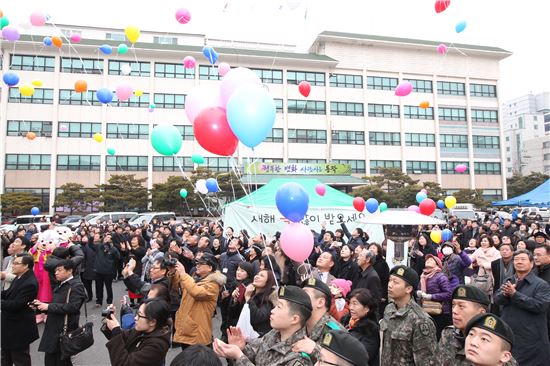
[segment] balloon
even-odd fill
[[[41,87],[43,85],[43,81],[41,80],[35,80],[31,82],[32,85],[37,87]]]
[[[3,76],[3,80],[5,84],[11,87],[16,85],[19,83],[20,79],[18,75],[16,73],[12,72],[5,72]]]
[[[203,54],[208,61],[213,65],[217,62],[218,58],[218,53],[210,46],[204,46],[202,50]]]
[[[45,38],[44,36],[43,42],[45,46],[51,46],[53,43],[52,38],[47,36]]]
[[[0,18],[4,17],[3,16],[3,12],[4,11],[0,10]]]
[[[459,164],[455,166],[455,170],[457,173],[461,173],[465,172],[468,168],[467,165],[463,164]]]
[[[33,132],[27,132],[26,137],[29,140],[34,140],[36,138],[36,134]]]
[[[442,239],[444,241],[449,241],[451,240],[453,236],[452,231],[448,229],[443,229],[441,233]]]
[[[134,42],[135,44],[138,39],[140,35],[140,31],[137,27],[133,26],[129,26],[125,28],[125,34],[127,38],[133,45]]]
[[[122,43],[123,44],[119,44],[119,46],[117,48],[118,53],[121,54],[126,54],[128,51],[128,47],[127,45]]]
[[[388,207],[387,204],[388,203],[382,202],[379,206],[380,212],[382,212],[386,211]]]
[[[395,95],[401,97],[409,95],[412,91],[413,90],[413,86],[410,82],[406,81],[402,81],[404,82],[399,83],[396,88],[395,91]]]
[[[99,101],[104,104],[107,104],[111,102],[113,98],[113,92],[110,90],[106,88],[99,88],[96,93],[96,97],[98,100]]]
[[[2,28],[2,37],[7,41],[15,41],[19,40],[20,36],[20,35],[19,31],[14,27],[9,26]]]
[[[99,49],[102,53],[106,55],[110,55],[112,52],[112,48],[111,46],[107,44],[104,44],[100,46]]]
[[[430,238],[435,244],[440,243],[442,238],[442,234],[440,230],[432,230],[430,233]]]
[[[262,85],[261,79],[259,77],[255,72],[247,68],[239,67],[229,71],[222,80],[220,84],[220,106],[225,109],[229,100],[229,99],[234,92],[239,88],[246,85],[251,84]]]
[[[103,140],[104,139],[102,134],[100,133],[95,133],[93,136],[93,138],[96,142],[101,143]]]
[[[186,189],[185,188],[181,188],[179,193],[181,197],[185,199],[187,197],[188,193]]]
[[[86,92],[87,90],[87,82],[84,80],[77,80],[74,85],[74,87],[75,91],[79,93]]]
[[[301,185],[293,182],[283,184],[277,191],[275,198],[277,208],[284,217],[293,222],[299,222],[304,218],[309,206],[309,195]]]
[[[422,101],[419,105],[420,108],[425,109],[429,108],[430,104],[428,101]]]
[[[203,148],[212,153],[217,155],[228,156],[232,155],[235,151],[238,144],[238,140],[231,130],[227,121],[226,111],[219,107],[209,107],[200,112],[194,120],[193,129],[196,140]]]
[[[158,125],[153,128],[151,135],[151,143],[154,149],[159,153],[166,156],[171,156],[177,154],[181,148],[183,138],[179,130],[175,126],[166,124],[164,125]]]
[[[435,9],[436,13],[440,13],[447,9],[447,8],[450,4],[450,1],[452,0],[437,0],[435,3]]]
[[[416,195],[416,199],[417,203],[420,203],[427,198],[427,197],[426,193],[422,192],[418,192]]]
[[[29,97],[33,95],[35,91],[34,87],[31,85],[25,84],[20,86],[19,87],[19,91],[22,96]]]
[[[62,47],[63,42],[61,38],[59,37],[52,37],[52,42],[55,47],[60,48]]]
[[[324,184],[320,183],[316,185],[315,188],[316,193],[320,196],[324,196],[326,192],[326,186]]]
[[[214,178],[208,178],[206,181],[206,186],[208,190],[208,192],[217,192],[219,189],[218,183],[216,179]]]
[[[76,33],[72,34],[71,33],[70,38],[71,42],[76,43],[80,42],[81,40],[81,35]]]
[[[116,87],[116,94],[119,101],[125,101],[129,99],[132,95],[133,91],[133,89],[130,85],[126,84],[123,84]]]
[[[208,190],[206,186],[206,180],[204,179],[198,179],[196,183],[196,189],[199,193],[206,194],[208,193]]]
[[[309,82],[305,81],[301,81],[298,86],[299,91],[304,97],[308,97],[310,93],[311,89],[311,86]]]
[[[446,54],[448,50],[447,46],[444,44],[439,44],[437,48],[437,52],[442,55]]]
[[[455,29],[456,33],[461,33],[466,28],[467,24],[467,22],[466,21],[462,21],[458,23],[457,23],[455,27]]]
[[[276,109],[273,99],[266,89],[258,85],[246,85],[235,91],[230,98],[227,104],[227,118],[232,131],[243,144],[249,147],[253,148],[261,143],[272,130],[276,117]]]
[[[445,204],[443,200],[438,200],[437,202],[437,206],[439,209],[443,209],[445,208]]]
[[[148,111],[151,112],[153,112],[156,107],[155,104],[150,104],[149,107]]]
[[[436,203],[431,199],[427,198],[420,202],[419,207],[420,213],[427,216],[431,215],[435,211],[436,205]]]
[[[132,69],[130,65],[128,64],[123,64],[121,67],[121,71],[122,75],[129,75],[132,71]]]
[[[365,206],[365,202],[363,198],[361,197],[355,197],[353,200],[353,206],[357,211],[361,212],[364,210]]]
[[[189,22],[191,18],[191,15],[188,9],[184,8],[181,8],[176,11],[175,16],[177,21],[182,24],[185,24]]]
[[[291,223],[281,231],[280,240],[281,248],[285,255],[297,262],[302,262],[309,257],[313,249],[314,239],[312,233],[308,227],[300,223]]]
[[[231,68],[229,64],[225,62],[221,62],[218,66],[218,75],[223,77],[224,76],[231,70]]]
[[[194,57],[192,56],[186,56],[183,60],[184,67],[187,69],[194,69],[196,65],[196,61]]]
[[[44,13],[40,12],[36,11],[38,12],[33,12],[30,16],[30,23],[34,26],[41,26],[45,25],[46,21],[46,17]]]
[[[108,148],[107,151],[108,155],[112,155],[111,156],[115,155],[115,153],[116,153],[114,148]]]
[[[193,154],[191,158],[193,163],[198,164],[203,164],[205,162],[205,158],[202,155],[198,154]]]
[[[423,188],[419,191],[427,195],[428,193],[428,191],[424,188]]]
[[[419,213],[420,211],[418,206],[416,205],[411,205],[408,207],[408,211],[411,211]]]
[[[211,85],[201,85],[192,89],[187,95],[185,99],[185,112],[190,122],[193,123],[197,115],[203,110],[209,107],[215,107],[220,106],[220,101],[219,88],[215,86]]]
[[[10,23],[8,18],[4,16],[3,16],[1,17],[0,18],[0,29],[2,29],[9,25],[9,23]]]
[[[38,215],[40,212],[39,208],[35,207],[32,207],[31,210],[31,214],[34,216]]]
[[[450,209],[451,209],[456,205],[457,201],[455,197],[453,196],[447,196],[444,201],[446,207]]]
[[[376,212],[379,206],[379,202],[374,198],[369,198],[366,202],[366,208],[369,213],[373,213]]]

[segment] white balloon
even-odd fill
[[[206,194],[208,193],[208,189],[206,186],[206,180],[204,179],[198,179],[196,183],[196,189],[199,193]]]
[[[123,64],[121,67],[121,73],[124,75],[128,75],[130,74],[132,70],[130,65],[126,64]]]

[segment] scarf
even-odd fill
[[[427,293],[427,280],[432,277],[437,273],[441,272],[441,268],[440,268],[436,266],[437,267],[435,267],[431,269],[425,268],[422,273],[420,279],[421,291]]]

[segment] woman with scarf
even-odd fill
[[[459,285],[464,283],[464,270],[470,266],[472,261],[465,251],[461,250],[460,244],[458,242],[455,237],[452,242],[444,242],[441,246],[443,273],[446,275],[450,282],[451,288],[451,293]]]

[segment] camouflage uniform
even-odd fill
[[[318,360],[320,357],[320,347],[323,340],[323,336],[331,330],[338,330],[347,332],[347,330],[327,312],[322,316],[313,328],[309,337],[312,340],[316,342],[315,348],[311,355],[314,360]]]
[[[235,366],[250,366],[254,365],[263,366],[313,366],[312,361],[304,357],[300,354],[292,351],[292,347],[294,343],[302,339],[306,336],[306,332],[305,327],[294,333],[295,334],[284,342],[280,340],[280,335],[279,331],[273,329],[262,337],[254,340],[247,344],[243,352],[244,355],[236,361]]]
[[[380,323],[380,328],[383,334],[381,357],[381,366],[402,366],[415,365],[420,366],[433,365],[437,344],[435,327],[433,322],[420,306],[411,298],[409,302],[405,307],[398,309],[392,301],[386,308],[383,317]]]

